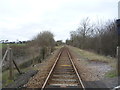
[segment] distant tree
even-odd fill
[[[71,40],[67,39],[66,42],[67,45],[71,45],[72,41],[71,43]]]
[[[56,46],[62,45],[63,44],[62,40],[58,40],[57,42],[56,40]]]
[[[55,43],[54,39],[54,35],[49,31],[44,31],[42,32],[41,32],[37,35],[35,40],[38,42],[36,43],[42,47],[54,47]]]
[[[49,31],[45,31],[41,32],[36,36],[32,42],[41,48],[41,54],[43,58],[44,59],[46,55],[47,55],[53,51],[55,44],[54,35]]]
[[[71,39],[70,37],[73,47],[74,46],[81,48],[85,48],[88,46],[85,46],[89,43],[87,43],[88,41],[87,40],[89,39],[86,39],[90,37],[92,32],[93,32],[93,25],[90,25],[90,21],[89,18],[85,18],[87,19],[83,19],[83,20],[80,24],[77,30],[75,31],[71,31],[70,34]]]
[[[24,41],[21,43],[26,43],[28,41]]]
[[[86,39],[88,37],[91,35],[92,25],[90,25],[90,21],[88,17],[86,19],[82,19],[84,20],[80,23],[79,29],[78,27],[77,31],[79,38],[82,38],[80,39],[81,41],[80,47],[82,48],[85,48],[86,42],[87,42]]]
[[[80,44],[79,37],[79,36],[77,32],[75,31],[71,31],[70,34],[71,38],[70,36],[71,42],[71,44],[74,46],[79,47],[81,43]]]
[[[8,42],[8,40],[6,40],[3,42],[7,44]]]

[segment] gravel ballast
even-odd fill
[[[55,61],[57,55],[59,51],[59,49],[57,50],[52,54],[50,58],[44,61],[40,64],[35,67],[38,68],[38,73],[34,76],[31,78],[30,79],[27,84],[24,85],[24,87],[31,88],[41,88],[50,70],[52,66]]]
[[[116,86],[117,86],[117,84],[118,80],[116,78],[118,77],[114,78],[107,78],[106,79],[105,74],[111,70],[113,70],[113,69],[108,63],[97,61],[92,61],[81,56],[80,57],[80,53],[76,53],[74,48],[70,46],[69,48],[71,52],[74,57],[74,62],[82,79],[84,81],[86,88],[112,88]]]

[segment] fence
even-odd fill
[[[6,58],[9,64],[9,79],[12,80],[14,79],[14,74],[13,76],[14,68],[13,66],[15,66],[15,67],[19,73],[19,74],[23,74],[22,73],[14,59],[13,55],[12,48],[11,49],[8,43],[7,49],[4,55],[1,63],[4,63],[3,62],[4,60],[5,62]],[[2,65],[4,64],[0,64]],[[1,67],[2,67],[3,66],[1,66]]]

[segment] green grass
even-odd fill
[[[12,46],[25,46],[27,44],[19,44],[13,43],[15,44],[1,44],[0,45],[2,45],[3,49],[5,47],[7,47],[7,45]]]
[[[34,63],[32,63],[33,59],[29,59],[31,60],[26,61],[23,63],[19,65],[19,68],[23,71],[21,72],[25,72],[29,70],[36,70],[39,68],[32,67],[30,66]],[[25,51],[27,46],[25,45],[27,44],[10,44],[10,46],[13,46],[13,51],[14,49],[15,54],[19,55],[20,57],[20,52]],[[4,84],[3,82],[3,87],[11,83],[13,81],[8,79],[9,75],[9,70],[7,70],[2,73],[2,77]],[[20,74],[16,71],[18,70],[14,70],[14,79],[16,79],[19,75]],[[38,61],[40,57],[33,58],[35,59],[34,62],[35,60],[35,64],[39,62]],[[7,44],[3,44],[3,47],[6,48],[7,46]],[[57,49],[61,47],[62,46],[59,46],[55,48],[57,48]],[[15,47],[14,48],[14,46],[15,46]],[[19,46],[20,46],[20,47],[19,48]],[[25,46],[25,47],[24,48],[24,46]],[[21,47],[22,47],[22,48],[21,49]],[[6,50],[6,49],[5,48],[5,50]],[[19,54],[17,54],[17,53],[18,53]]]
[[[117,74],[115,70],[111,70],[113,71],[110,71],[104,75],[107,77],[112,78],[117,76]]]
[[[15,47],[26,46],[26,44],[9,44],[10,47],[14,47],[15,45]],[[5,49],[7,49],[8,45],[6,44],[0,44],[0,48]]]
[[[9,77],[9,70],[7,70],[2,73],[3,86],[4,87],[9,84],[13,82],[15,80],[10,80]],[[35,68],[33,67],[28,67],[20,70],[23,72],[26,72],[30,70],[35,70]],[[20,75],[16,69],[15,68],[13,72],[14,78],[15,79],[17,79],[18,75],[19,77]]]
[[[98,61],[107,62],[109,63],[110,62],[114,60],[115,60],[115,58],[111,58],[101,55],[91,52],[83,50],[79,50],[79,51],[82,55],[90,60]]]
[[[3,87],[7,85],[13,81],[14,80],[9,80],[9,70],[6,71],[2,73],[2,77],[3,85],[2,83]]]
[[[64,45],[58,45],[60,46],[55,46],[55,49],[63,48],[61,47]]]
[[[37,68],[31,66],[33,65],[32,61],[33,63],[33,59],[26,61],[18,66],[22,72],[26,72],[30,70],[37,70]],[[4,87],[12,82],[13,82],[13,80],[9,80],[9,70],[8,69],[2,72],[2,76],[3,82],[4,80],[3,87]],[[14,74],[14,79],[15,79],[20,75],[16,69],[15,68],[13,72]],[[36,65],[38,62],[38,57],[37,56],[34,60]]]
[[[26,55],[30,52],[27,52],[28,48],[26,44],[9,44],[9,47],[12,48],[13,53],[14,57],[18,57],[16,58],[23,56],[28,56]],[[7,49],[8,45],[6,44],[2,44],[2,55],[3,57]]]

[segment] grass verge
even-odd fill
[[[79,57],[80,55],[81,60],[85,60],[96,61],[106,63],[112,67],[113,69],[105,74],[105,77],[109,77],[112,78],[117,76],[117,70],[116,72],[117,68],[116,69],[117,65],[117,58],[109,57],[102,55],[100,55],[96,53],[84,50],[74,47],[70,46],[68,47],[71,49],[76,53],[78,53]],[[90,63],[85,62],[88,64]]]
[[[74,47],[69,46],[71,47],[69,48],[73,48],[73,50],[77,53],[79,53],[81,57],[86,59],[89,60],[94,61],[98,61],[102,62],[107,63],[114,68],[116,68],[116,64],[117,60],[116,58],[109,57],[102,55],[100,55],[96,53],[84,50]]]

